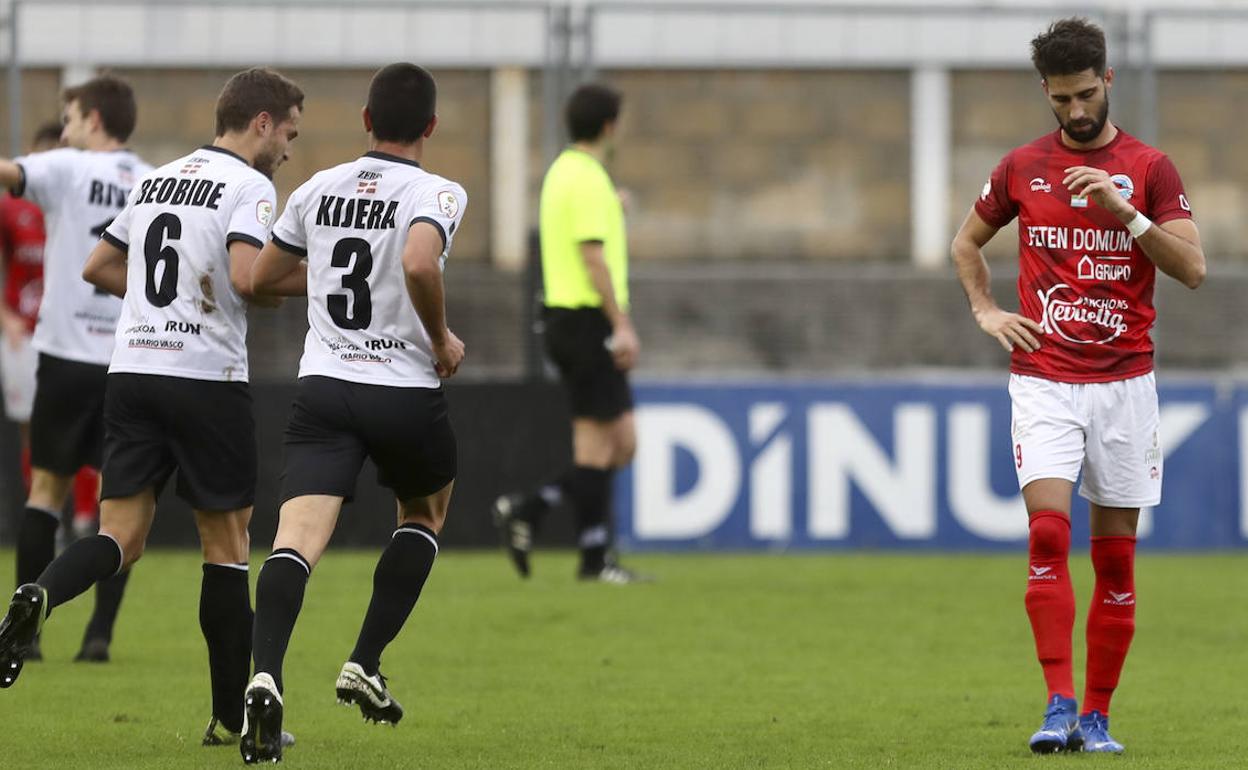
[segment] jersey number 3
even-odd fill
[[[176,299],[179,262],[179,255],[171,245],[167,244],[166,240],[175,241],[180,238],[182,227],[180,219],[175,215],[163,212],[153,220],[147,232],[144,244],[144,253],[146,265],[146,297],[153,306],[160,308],[168,306]],[[157,270],[164,267],[157,281]]]
[[[350,297],[346,294],[328,294],[327,299],[327,309],[334,323],[340,328],[350,330],[361,330],[370,327],[372,313],[370,288],[367,280],[373,267],[373,258],[369,242],[359,238],[343,238],[335,244],[331,257],[331,265],[336,268],[353,268],[341,277],[341,287],[350,291]]]

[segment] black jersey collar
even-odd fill
[[[363,157],[367,157],[382,160],[409,165],[420,168],[420,164],[416,161],[387,153],[372,150],[365,153]]]

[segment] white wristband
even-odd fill
[[[1125,225],[1132,237],[1137,239],[1143,235],[1154,223],[1142,213],[1137,210],[1136,216]]]

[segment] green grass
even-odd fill
[[[397,729],[362,723],[357,713],[334,704],[333,678],[353,643],[369,590],[375,554],[331,551],[314,576],[287,660],[287,722],[300,741],[286,756],[287,767],[362,768],[1001,768],[1026,767],[1243,768],[1248,756],[1248,617],[1244,600],[1248,555],[1168,556],[1142,554],[1137,572],[1140,601],[1136,640],[1114,707],[1114,735],[1128,746],[1128,755],[1031,757],[1025,742],[1038,723],[1045,696],[1021,599],[1025,575],[1023,557],[966,555],[637,556],[628,563],[660,576],[658,584],[624,587],[576,584],[571,554],[539,553],[534,580],[518,582],[500,553],[446,553],[441,557],[412,620],[382,661],[408,716]],[[197,623],[198,555],[169,551],[148,554],[136,570],[119,623],[110,666],[71,664],[90,603],[86,596],[57,611],[45,631],[45,664],[30,664],[15,688],[0,693],[0,767],[193,768],[242,766],[235,747],[204,749],[197,742],[208,715],[205,654]],[[1082,610],[1092,583],[1085,555],[1077,555],[1075,576]],[[12,552],[0,552],[0,576],[12,575]]]

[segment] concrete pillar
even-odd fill
[[[937,268],[947,263],[951,236],[949,229],[949,184],[951,177],[952,134],[951,127],[951,75],[945,67],[925,64],[916,67],[911,73],[911,181],[910,188],[912,235],[912,258],[918,267]]]
[[[490,196],[492,229],[490,242],[495,266],[510,271],[518,271],[524,268],[526,258],[529,204],[528,185],[529,122],[528,107],[528,75],[524,67],[503,67],[494,70],[491,77]]]

